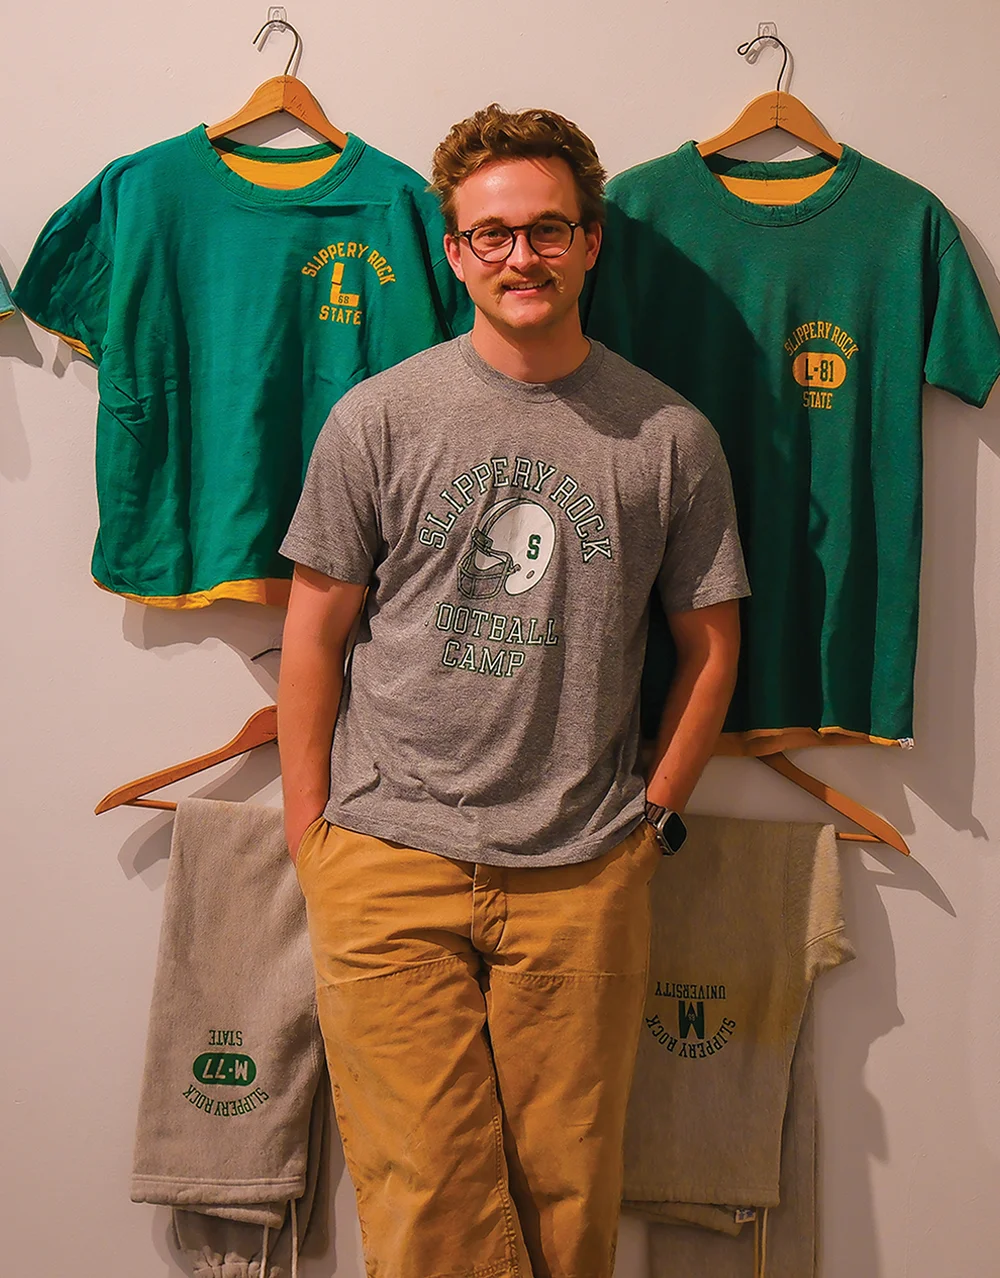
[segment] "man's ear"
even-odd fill
[[[586,262],[586,270],[590,270],[595,265],[602,242],[603,234],[603,229],[600,223],[595,222],[585,228]]]
[[[461,239],[446,233],[443,240],[445,252],[450,266],[458,279],[464,283],[465,279],[461,258]]]

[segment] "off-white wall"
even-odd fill
[[[218,745],[275,692],[276,659],[250,660],[279,633],[280,613],[226,602],[186,616],[145,609],[95,589],[88,570],[96,517],[92,464],[96,392],[93,368],[17,317],[0,327],[0,455],[2,542],[3,785],[5,1035],[0,1057],[6,1272],[41,1278],[150,1278],[181,1273],[166,1247],[167,1212],[127,1202],[132,1136],[169,841],[170,817],[123,809],[95,819],[93,803],[116,784]],[[911,840],[912,862],[889,851],[843,847],[847,918],[860,958],[822,980],[819,1002],[824,1278],[970,1278],[997,1272],[993,1219],[1000,1186],[1000,979],[995,952],[1000,923],[1000,875],[989,839],[1000,827],[1000,576],[1000,394],[980,413],[934,391],[927,396],[926,537],[915,750],[810,751],[805,764],[895,822]],[[996,64],[1000,19],[994,0],[882,0],[821,4],[618,0],[613,4],[515,0],[371,0],[364,6],[297,0],[288,12],[306,40],[301,72],[336,122],[425,172],[433,146],[453,121],[495,97],[510,106],[551,105],[589,130],[611,172],[724,128],[751,95],[773,86],[777,54],[748,68],[733,49],[771,19],[797,57],[793,86],[838,137],[933,189],[956,215],[995,310],[1000,315],[1000,182],[995,133],[1000,101]],[[14,280],[44,219],[111,159],[235,110],[261,78],[281,71],[290,37],[275,37],[261,56],[250,45],[266,6],[230,0],[84,5],[37,0],[5,13],[0,81],[0,264]],[[704,811],[812,819],[826,811],[753,761],[713,761],[693,805]],[[244,763],[198,779],[196,793],[277,800],[276,757],[270,746]],[[331,1247],[305,1278],[361,1275],[351,1197],[340,1160]],[[618,1278],[644,1275],[642,1229],[625,1223]]]

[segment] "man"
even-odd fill
[[[610,1278],[617,1233],[624,1115],[645,991],[651,874],[684,837],[678,817],[716,741],[732,690],[738,649],[737,598],[747,593],[726,466],[714,431],[684,399],[582,335],[577,299],[600,248],[604,173],[590,140],[551,111],[504,112],[494,105],[455,126],[435,154],[434,181],[445,213],[447,257],[477,308],[471,334],[423,353],[356,387],[337,404],[320,438],[283,552],[297,563],[286,625],[278,706],[287,834],[307,901],[320,1009],[345,1155],[357,1192],[369,1272],[383,1278]],[[680,655],[646,787],[637,768],[639,681],[651,589],[659,588]],[[354,623],[360,622],[346,678],[345,657]]]

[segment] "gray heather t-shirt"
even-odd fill
[[[467,335],[428,350],[354,387],[335,407],[314,448],[303,492],[281,554],[332,577],[370,587],[334,734],[327,820],[353,830],[457,859],[503,866],[557,865],[597,858],[626,836],[643,815],[644,783],[636,765],[639,730],[638,696],[650,593],[657,586],[668,614],[748,595],[726,462],[713,428],[685,399],[597,343],[575,373],[555,383],[530,384],[511,379],[481,360]]]

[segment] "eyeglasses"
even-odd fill
[[[494,263],[506,260],[514,250],[517,234],[521,232],[525,233],[529,245],[536,254],[545,258],[554,258],[564,255],[572,245],[576,230],[584,224],[560,218],[553,217],[539,220],[527,225],[511,227],[500,224],[490,224],[457,233],[457,238],[465,239],[474,254],[481,260]]]

